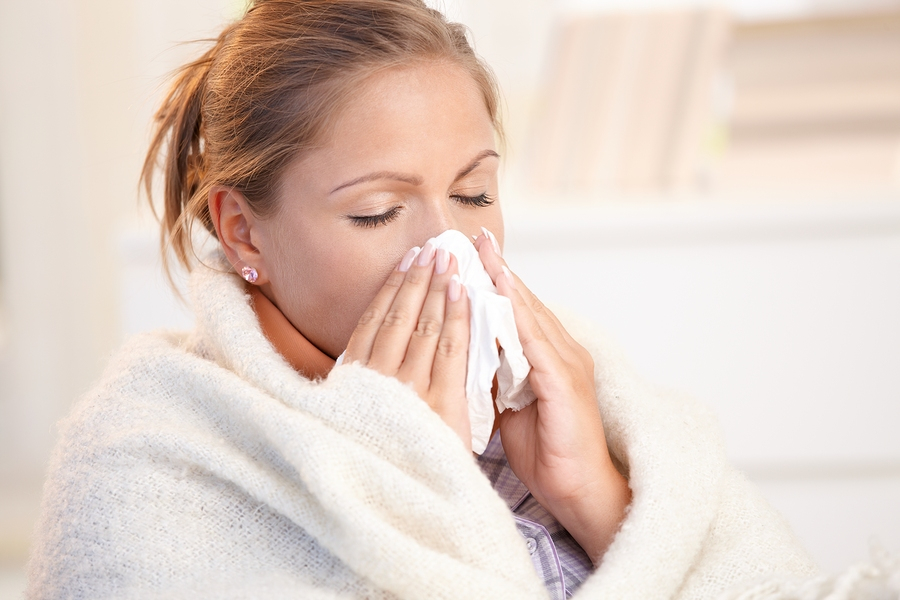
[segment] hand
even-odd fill
[[[475,241],[482,261],[501,294],[512,301],[517,328],[524,352],[532,366],[528,380],[538,399],[518,412],[507,410],[499,415],[501,436],[510,467],[536,498],[569,532],[597,566],[623,518],[632,495],[626,481],[613,465],[608,451],[594,386],[593,360],[589,353],[573,339],[556,318],[508,269],[493,238],[482,234]]]
[[[359,362],[381,373],[411,385],[416,392],[462,439],[467,449],[471,451],[471,434],[465,388],[469,332],[469,305],[465,288],[458,280],[456,258],[446,250],[436,250],[429,241],[420,252],[418,248],[411,249],[388,279],[362,316],[348,344],[344,361]]]

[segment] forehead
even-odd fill
[[[425,61],[406,66],[387,68],[376,72],[348,91],[351,95],[336,115],[328,132],[318,147],[305,154],[295,166],[302,171],[336,179],[345,179],[360,175],[359,170],[410,170],[426,177],[428,169],[438,170],[443,166],[454,171],[461,167],[460,161],[466,161],[487,149],[495,149],[495,131],[481,90],[470,74],[458,65],[439,61]]]
[[[381,148],[399,143],[433,145],[440,140],[469,139],[476,137],[494,139],[493,126],[481,91],[472,77],[459,66],[444,62],[423,62],[406,67],[386,69],[376,73],[365,80],[338,116],[332,134],[333,143],[339,143],[352,140],[356,144],[363,142],[362,148],[369,146]],[[368,140],[355,139],[372,135],[379,136]]]
[[[387,117],[394,115],[401,115],[408,119],[416,116],[419,111],[433,118],[438,115],[450,116],[462,110],[469,117],[482,117],[490,121],[487,106],[481,90],[473,77],[462,67],[449,61],[423,60],[409,64],[381,69],[362,79],[352,92],[354,96],[342,110],[337,120],[347,122],[358,118]]]

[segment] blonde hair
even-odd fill
[[[154,173],[161,168],[164,182],[161,221],[161,243],[167,268],[168,248],[188,270],[192,265],[192,225],[198,221],[215,237],[208,209],[208,196],[212,185],[231,186],[242,193],[256,215],[265,216],[273,211],[283,171],[292,160],[319,140],[331,119],[351,95],[352,88],[376,70],[424,59],[449,61],[466,69],[479,87],[496,131],[502,138],[498,89],[492,71],[476,56],[461,25],[447,21],[441,13],[428,7],[420,0],[256,0],[241,19],[227,27],[203,56],[181,68],[155,117],[156,127],[140,178],[152,207]]]

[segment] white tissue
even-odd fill
[[[464,234],[456,230],[448,230],[429,241],[438,249],[446,249],[457,257],[459,278],[466,289],[470,305],[470,333],[466,387],[472,438],[472,450],[479,455],[483,453],[490,439],[494,418],[492,387],[495,374],[498,382],[497,406],[500,413],[507,409],[520,410],[537,399],[528,382],[528,377],[531,367],[524,354],[518,335],[511,301],[498,293],[483,265],[473,244]],[[337,358],[336,367],[342,363],[344,354]]]
[[[525,356],[518,336],[511,301],[498,293],[483,265],[471,240],[458,230],[448,230],[431,240],[436,247],[446,249],[457,258],[460,281],[465,285],[470,304],[470,336],[466,388],[472,437],[472,450],[478,454],[482,453],[490,439],[494,418],[491,390],[495,373],[498,381],[497,407],[500,413],[506,409],[519,410],[535,400],[535,396],[528,382],[528,377],[531,367]]]

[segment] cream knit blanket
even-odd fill
[[[526,599],[547,597],[509,513],[457,436],[407,386],[358,365],[341,365],[320,383],[304,379],[281,358],[264,338],[239,278],[198,266],[190,286],[198,323],[194,333],[154,333],[135,338],[116,355],[98,386],[80,400],[60,427],[60,441],[53,459],[29,569],[28,598],[366,598]],[[619,354],[600,337],[580,327],[570,329],[595,356],[597,388],[609,446],[628,477],[635,499],[603,563],[577,592],[576,598],[709,598],[769,579],[814,575],[815,569],[782,522],[745,479],[727,463],[716,424],[709,411],[688,398],[653,389],[635,378]]]

